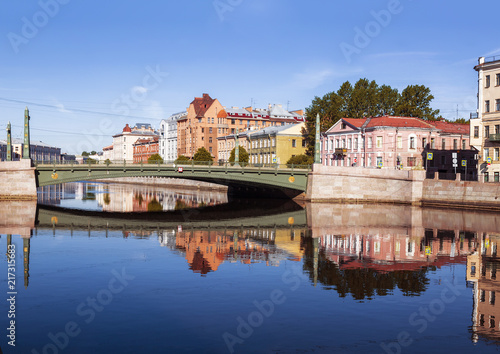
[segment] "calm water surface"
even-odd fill
[[[225,204],[224,197],[196,195],[190,201],[180,192],[151,190],[140,187],[94,184],[71,184],[53,194],[45,191],[39,200],[49,206],[15,203],[1,205],[20,218],[0,220],[2,249],[14,244],[16,252],[16,348],[7,345],[8,306],[1,306],[2,350],[6,353],[312,353],[427,353],[431,352],[484,353],[498,351],[500,340],[500,303],[495,303],[500,286],[496,278],[500,217],[496,214],[426,209],[397,206],[308,204],[304,208],[291,202],[247,201]],[[2,273],[7,275],[8,256],[2,251]],[[154,198],[165,212],[146,207]],[[7,299],[7,277],[1,276],[3,295]],[[29,223],[29,214],[36,225],[30,232],[23,223]],[[131,201],[128,208],[118,206],[120,198]],[[185,208],[192,205],[202,207],[194,210]]]

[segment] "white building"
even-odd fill
[[[187,117],[187,111],[182,112],[171,115],[169,118],[161,120],[160,127],[159,152],[164,161],[168,162],[173,161],[177,159],[177,121]]]
[[[479,151],[480,158],[479,165],[480,171],[484,176],[484,180],[490,182],[500,182],[500,56],[487,58],[479,57],[478,65],[473,68],[478,72],[478,102],[477,117],[471,117],[470,126],[470,144]]]
[[[137,124],[134,128],[130,128],[128,124],[126,125],[121,133],[113,136],[113,145],[112,151],[113,161],[122,161],[124,160],[128,162],[133,163],[133,145],[139,138],[154,137],[159,135],[153,130],[149,124]],[[109,147],[105,148],[108,149]]]

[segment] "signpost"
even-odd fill
[[[429,152],[428,154],[427,152],[426,165],[426,172],[427,170],[427,161],[432,160],[433,160],[433,153]]]
[[[462,160],[461,162],[461,166],[464,167],[465,167],[465,181],[467,178],[467,162],[466,160]]]

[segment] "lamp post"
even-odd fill
[[[28,107],[25,108],[24,123],[24,142],[22,158],[25,159],[30,159],[30,142],[29,125],[29,121],[30,119]]]
[[[6,160],[8,161],[12,161],[12,149],[11,130],[11,124],[12,123],[8,122],[7,129],[7,149]]]
[[[239,142],[238,138],[239,130],[240,129],[236,128],[235,143],[235,166],[239,166]]]

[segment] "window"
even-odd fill
[[[342,141],[342,148],[345,148],[346,147],[346,143],[344,138]]]
[[[213,131],[212,127],[209,128],[209,133],[212,133]]]
[[[341,128],[342,129],[346,129],[346,124],[343,122],[342,121]]]
[[[306,147],[306,140],[304,139],[302,139],[302,146],[303,148]],[[273,142],[273,146],[275,146],[274,143],[274,139]]]
[[[383,138],[382,136],[378,136],[376,139],[376,147],[378,148],[382,148],[383,142]]]
[[[446,148],[446,141],[443,137],[442,142],[442,150],[445,150]]]
[[[495,134],[500,134],[500,125],[495,125]]]
[[[198,118],[198,123],[202,123],[202,118]]]
[[[212,147],[209,147],[209,152],[212,153]]]
[[[484,182],[489,182],[489,174],[490,173],[486,172],[484,174]]]
[[[486,82],[485,86],[486,88],[490,87],[490,75],[486,75]]]
[[[496,86],[500,86],[500,74],[496,74]]]
[[[397,148],[401,149],[403,146],[402,142],[402,138],[403,137],[399,136],[397,138]]]
[[[377,165],[377,167],[383,167],[383,161],[381,156],[378,156],[376,161]]]
[[[354,141],[354,150],[358,150],[358,138],[355,138]]]
[[[495,101],[496,111],[500,111],[500,99],[496,99]]]
[[[458,141],[459,140],[455,139],[453,141],[453,149],[456,150],[458,149]]]
[[[296,146],[296,139],[292,139],[292,147],[295,148]]]
[[[494,151],[494,159],[495,161],[499,161],[499,148],[495,148]]]
[[[422,148],[424,148],[424,150],[427,146],[426,147],[427,143],[427,138],[422,138]]]
[[[494,182],[499,182],[500,180],[500,176],[499,172],[494,172]]]
[[[491,101],[487,100],[485,102],[485,112],[490,112],[490,102]]]
[[[415,149],[416,147],[415,141],[415,137],[410,137],[410,149]]]
[[[347,148],[350,149],[352,148],[352,140],[350,137],[348,140],[348,144]]]
[[[478,126],[474,126],[474,138],[478,138],[479,136],[479,128]]]
[[[485,138],[489,138],[489,126],[485,126]]]
[[[368,144],[368,149],[371,149],[372,147],[372,137],[369,137],[368,139],[368,143],[367,146]]]
[[[485,148],[484,151],[484,159],[486,162],[486,160],[489,156],[489,148]]]
[[[211,121],[213,125],[214,123],[214,118],[212,116]]]
[[[466,148],[466,140],[462,140],[462,149],[465,150]]]
[[[335,142],[335,148],[339,148],[339,139],[336,139]]]
[[[235,123],[235,119],[231,119],[231,124],[234,125]]]
[[[407,160],[407,166],[410,167],[415,167],[416,165],[416,157],[408,157]]]
[[[212,137],[209,137],[209,143],[212,143]]]
[[[370,155],[367,160],[367,166],[371,166],[372,164],[372,159]]]

